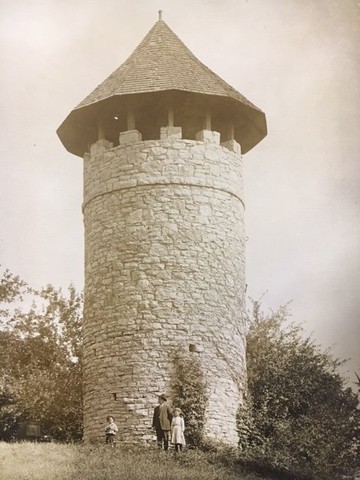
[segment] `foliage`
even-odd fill
[[[359,459],[360,429],[359,422],[358,396],[344,386],[344,379],[336,372],[341,362],[333,359],[329,352],[323,352],[308,338],[304,339],[301,328],[287,321],[288,312],[286,306],[269,316],[261,314],[259,302],[253,302],[252,316],[247,337],[247,353],[249,398],[247,404],[240,409],[238,425],[243,459],[254,460],[276,470],[295,473],[300,478],[335,480],[345,474],[353,474]]]
[[[0,373],[2,381],[0,387],[0,438],[8,439],[15,435],[20,421],[40,422],[43,434],[59,440],[80,439],[82,434],[81,344],[81,324],[82,296],[77,293],[72,285],[65,294],[50,285],[39,291],[32,290],[23,280],[6,270],[3,274],[0,285],[0,349],[2,353],[0,360]]]
[[[290,478],[318,480],[338,480],[344,475],[353,475],[360,459],[360,414],[357,395],[344,385],[344,381],[338,373],[339,361],[332,358],[330,352],[324,352],[308,338],[304,338],[302,328],[288,322],[288,310],[285,306],[270,315],[263,315],[259,302],[253,302],[247,338],[248,396],[246,403],[240,407],[238,425],[241,451],[240,458],[243,462],[287,474]],[[58,440],[75,440],[81,438],[82,428],[81,350],[82,298],[71,285],[64,293],[50,285],[38,291],[33,290],[23,280],[6,270],[0,280],[0,439],[8,439],[15,435],[19,421],[40,422],[43,434]],[[236,466],[236,453],[227,447],[205,443],[204,434],[205,413],[208,400],[207,387],[201,364],[195,352],[178,351],[174,358],[174,406],[180,407],[185,417],[187,444],[201,447],[207,451],[191,450],[178,460],[179,472],[171,478],[185,478],[200,458],[210,466],[220,463],[228,468]],[[163,478],[152,475],[151,462],[132,476],[136,465],[122,448],[121,459],[127,462],[127,478]],[[91,455],[83,450],[77,452],[88,467],[84,476],[79,462],[69,478],[97,478]],[[205,470],[197,478],[228,478],[218,470]],[[111,450],[101,450],[111,465]],[[149,477],[141,476],[145,470]],[[95,458],[104,466],[100,457]]]
[[[206,406],[208,401],[207,388],[201,364],[195,353],[188,353],[183,350],[179,350],[174,357],[175,377],[173,388],[174,394],[173,405],[181,409],[185,419],[185,435],[187,443],[194,446],[200,445],[203,439]]]

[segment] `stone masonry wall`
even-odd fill
[[[103,442],[105,417],[110,414],[114,416],[119,427],[118,440],[131,442],[154,439],[150,430],[153,411],[159,393],[168,393],[171,399],[172,359],[174,350],[181,346],[188,350],[191,344],[195,355],[201,359],[209,390],[209,402],[206,415],[206,435],[233,444],[237,443],[235,416],[242,394],[245,369],[245,352],[243,328],[245,273],[244,252],[244,206],[242,196],[242,157],[219,145],[197,141],[164,139],[147,141],[112,148],[104,141],[98,141],[84,159],[85,290],[84,335],[84,368],[85,440]]]

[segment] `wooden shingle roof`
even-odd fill
[[[178,37],[167,25],[164,21],[158,20],[127,60],[75,108],[80,108],[116,95],[134,94],[167,90],[180,90],[209,95],[229,96],[256,109],[258,109],[242,95],[197,59],[193,54]]]
[[[235,138],[241,145],[244,154],[262,140],[267,134],[265,114],[242,95],[197,59],[164,21],[159,19],[127,60],[106,79],[76,107],[72,111],[57,130],[58,135],[66,148],[72,153],[81,156],[88,150],[88,145],[97,140],[97,129],[96,125],[100,115],[114,104],[126,108],[129,98],[138,99],[142,96],[160,95],[159,99],[168,92],[174,92],[194,98],[194,95],[206,102],[216,102],[217,107],[230,112],[235,126]]]

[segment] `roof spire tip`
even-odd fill
[[[163,20],[162,19],[162,10],[160,10],[158,11],[159,17],[159,21]]]

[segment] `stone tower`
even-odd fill
[[[172,396],[173,354],[181,347],[201,361],[206,379],[209,398],[206,413],[205,435],[232,444],[237,444],[236,414],[242,395],[246,368],[243,323],[245,303],[245,248],[242,156],[266,136],[265,114],[199,61],[160,18],[128,59],[73,110],[58,129],[58,135],[68,151],[84,159],[84,190],[83,209],[85,233],[84,380],[84,434],[87,441],[103,441],[103,421],[109,413],[117,418],[120,441],[148,441],[153,411],[159,392]]]

